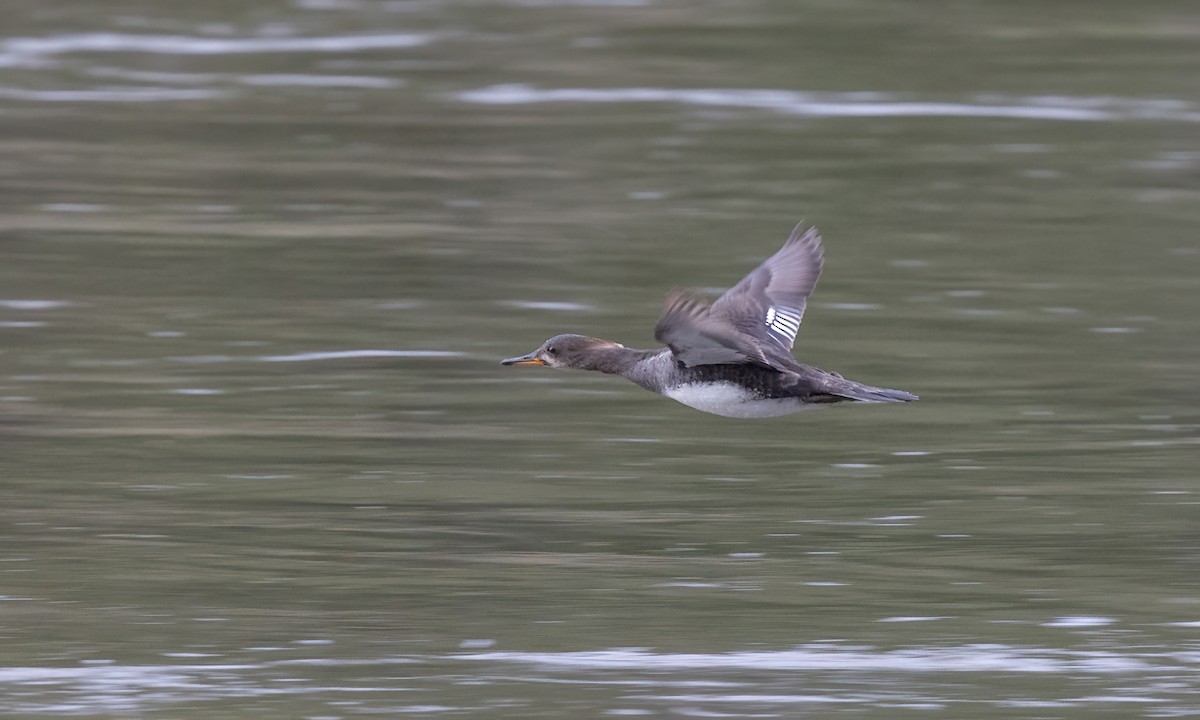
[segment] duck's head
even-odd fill
[[[625,347],[618,343],[598,338],[574,334],[562,334],[550,338],[534,351],[525,355],[506,359],[501,362],[502,365],[540,365],[555,368],[570,368],[589,369],[593,365],[597,355],[611,349],[621,349]]]

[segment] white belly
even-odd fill
[[[744,388],[732,383],[722,382],[718,383],[697,383],[678,386],[663,391],[662,395],[700,411],[734,418],[760,418],[784,415],[813,407],[802,402],[798,398],[761,399]]]

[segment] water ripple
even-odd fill
[[[136,53],[170,55],[220,55],[311,52],[322,53],[411,48],[428,44],[432,39],[432,35],[415,33],[304,37],[221,38],[113,33],[85,33],[42,37],[12,38],[0,41],[0,67],[37,67],[45,64],[48,58],[71,53]]]
[[[142,71],[111,67],[98,67],[87,70],[88,75],[95,77],[112,77],[134,82],[162,83],[169,85],[211,85],[222,82],[255,87],[316,87],[370,89],[389,89],[401,86],[402,80],[377,76],[312,74],[300,73],[274,74],[233,74]]]
[[[285,355],[261,356],[256,359],[265,362],[292,362],[315,361],[360,358],[399,357],[406,358],[434,358],[461,357],[463,353],[452,351],[424,350],[352,350],[348,351],[308,352]]]
[[[29,90],[20,88],[0,87],[0,98],[48,102],[151,102],[201,100],[215,99],[230,96],[228,92],[220,90],[169,88],[153,87],[119,87],[76,90]]]
[[[420,705],[402,702],[416,685],[432,692],[470,676],[489,683],[507,682],[506,695],[516,685],[545,683],[654,688],[692,688],[700,691],[689,695],[667,694],[625,695],[623,700],[785,704],[823,702],[894,705],[898,703],[944,704],[954,698],[892,692],[893,680],[878,680],[881,689],[792,695],[771,692],[762,677],[754,682],[734,682],[702,673],[757,672],[853,671],[860,680],[869,672],[909,675],[943,673],[984,673],[989,680],[996,673],[1055,674],[1072,678],[1105,676],[1145,680],[1152,673],[1164,673],[1163,678],[1192,677],[1200,657],[1193,653],[1089,651],[987,644],[885,650],[818,642],[787,650],[719,653],[657,653],[641,647],[571,652],[482,652],[441,655],[364,658],[308,657],[268,661],[195,663],[196,659],[221,656],[210,651],[167,651],[163,656],[193,662],[123,665],[107,661],[87,661],[76,667],[0,667],[0,712],[79,714],[99,712],[143,712],[185,702],[306,695],[325,698],[354,698],[386,703],[394,712],[423,712],[432,707],[449,707],[450,696],[423,696]],[[1166,699],[1110,687],[1095,695],[1053,699],[1030,697],[999,699],[1018,702],[1123,703],[1162,702]],[[410,684],[379,683],[374,679],[404,664]],[[510,675],[503,665],[525,665],[541,670]],[[448,670],[445,662],[474,664],[472,671]],[[462,647],[484,647],[493,641],[468,640]],[[290,679],[286,687],[278,685],[278,673],[285,669]],[[734,692],[703,692],[709,688],[739,688]],[[1177,690],[1190,693],[1190,686],[1173,681]]]
[[[745,669],[768,670],[861,670],[912,672],[1131,673],[1151,670],[1155,667],[1142,659],[1110,652],[1086,652],[1055,650],[1044,648],[1023,648],[994,644],[981,644],[946,648],[925,648],[887,651],[861,647],[847,648],[825,645],[804,646],[790,650],[707,654],[676,654],[656,653],[641,649],[617,649],[598,651],[554,653],[499,652],[460,655],[459,660],[524,663],[561,668],[618,670]]]
[[[512,105],[546,103],[674,103],[700,106],[763,109],[787,114],[820,117],[947,117],[994,118],[1069,121],[1104,121],[1147,119],[1200,122],[1200,109],[1182,101],[1107,97],[1022,97],[988,96],[972,98],[970,102],[910,101],[889,93],[865,92],[821,93],[767,89],[581,88],[540,89],[527,84],[499,84],[458,93],[456,97],[462,102],[491,105]]]

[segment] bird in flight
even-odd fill
[[[820,405],[847,401],[885,403],[916,401],[918,396],[905,391],[871,386],[796,361],[791,353],[808,301],[822,271],[824,257],[818,229],[801,223],[796,227],[782,248],[711,304],[690,291],[673,291],[668,295],[654,337],[667,347],[656,349],[633,349],[609,340],[575,334],[556,335],[528,354],[503,360],[502,366],[531,365],[589,370],[622,376],[638,385],[700,411],[736,418],[759,418],[783,415]]]

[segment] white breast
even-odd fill
[[[762,399],[739,385],[725,382],[687,384],[664,390],[663,395],[695,409],[705,412],[733,418],[758,418],[779,416],[799,411],[810,407],[796,398]]]

